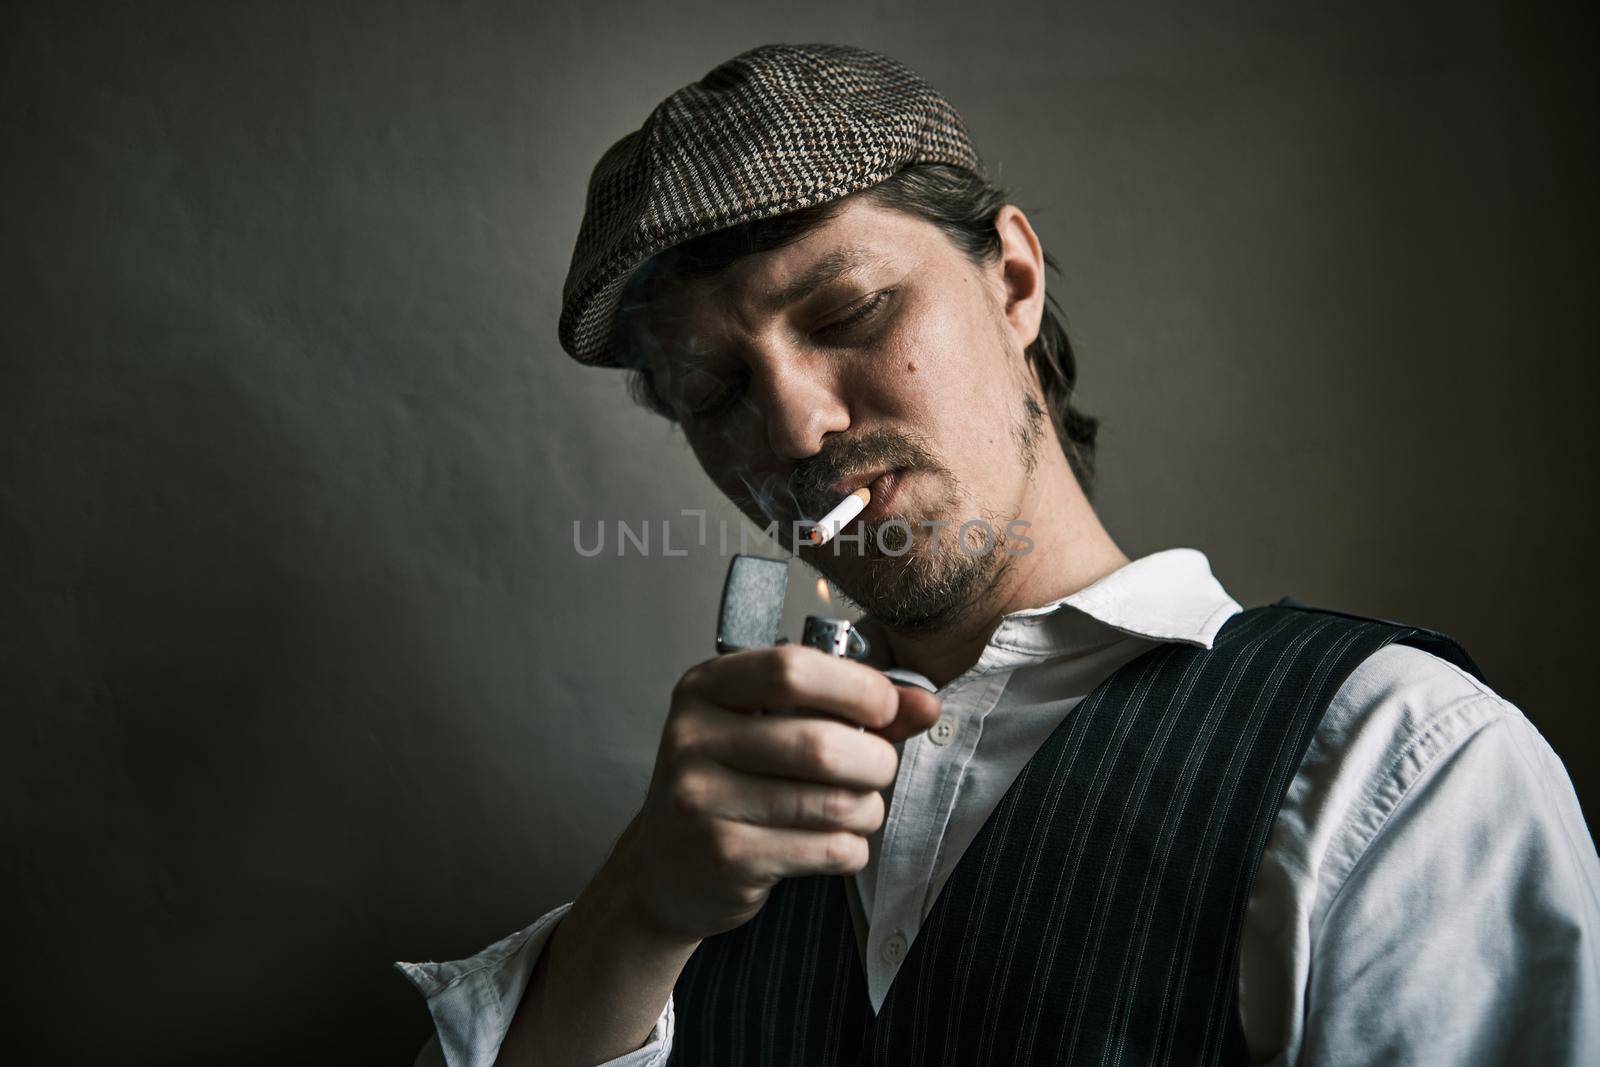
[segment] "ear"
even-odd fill
[[[994,267],[1001,290],[1003,315],[1021,349],[1025,350],[1038,336],[1045,303],[1045,261],[1041,243],[1023,212],[1015,205],[1005,204],[996,215],[995,226],[1001,242],[1000,262]]]

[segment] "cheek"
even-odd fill
[[[923,296],[911,296],[870,357],[858,362],[849,388],[855,394],[852,406],[856,418],[870,422],[878,416],[919,426],[926,432],[945,415],[947,405],[942,397],[960,382],[962,332],[949,307]]]
[[[970,300],[923,300],[902,319],[902,326],[893,332],[868,375],[873,412],[915,425],[932,438],[966,446],[1006,436],[1007,414],[1016,403],[1014,375],[1008,367],[1005,345],[974,291]]]

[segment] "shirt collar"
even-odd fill
[[[1175,641],[1209,649],[1226,620],[1243,609],[1214,578],[1207,557],[1197,549],[1181,547],[1158,551],[1132,561],[1079,591],[1038,607],[1020,610],[1002,617],[976,664],[962,676],[968,678],[1101,646],[1119,633],[1155,641]],[[932,683],[910,671],[897,668],[887,671],[893,677],[932,688]]]
[[[1155,552],[1130,562],[1091,585],[1048,604],[1006,615],[995,633],[996,638],[1041,629],[1039,624],[1069,606],[1121,632],[1160,641],[1178,641],[1209,649],[1225,621],[1243,609],[1223,588],[1213,575],[1207,557],[1197,549],[1182,547]]]
[[[970,674],[977,675],[1018,667],[1026,663],[1106,645],[1108,637],[1123,634],[1160,642],[1173,641],[1209,649],[1223,624],[1242,609],[1213,576],[1206,555],[1193,548],[1171,548],[1136,559],[1085,588],[1044,605],[1011,613],[1002,618]]]

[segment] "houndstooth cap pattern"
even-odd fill
[[[741,53],[663,100],[640,126],[606,151],[591,174],[585,208],[563,293],[558,329],[562,347],[580,363],[620,367],[615,326],[619,299],[634,270],[661,251],[716,230],[838,199],[879,183],[910,163],[947,163],[983,175],[983,164],[958,113],[937,91],[897,60],[865,49],[833,44],[770,44]]]

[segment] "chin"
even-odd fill
[[[860,555],[842,553],[837,560],[824,552],[820,570],[851,600],[886,627],[902,632],[932,632],[957,626],[978,611],[991,599],[992,591],[1010,565],[1010,557],[998,552],[973,556],[945,547],[936,555],[929,542],[919,539],[905,555],[892,556],[873,550]]]

